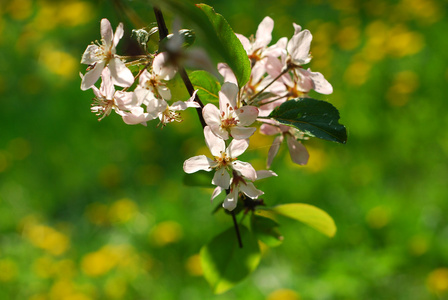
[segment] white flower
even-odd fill
[[[236,34],[236,35],[242,44],[247,53],[249,58],[254,65],[257,62],[262,61],[265,57],[270,56],[276,57],[280,56],[281,52],[285,50],[281,46],[283,42],[278,43],[269,47],[268,46],[272,39],[272,32],[274,25],[274,21],[269,17],[265,17],[259,25],[254,39],[252,35],[249,39],[244,36],[240,34]]]
[[[142,73],[139,78],[139,84],[135,91],[139,94],[139,97],[141,97],[147,93],[143,90],[149,90],[159,98],[162,98],[166,100],[171,100],[171,93],[166,85],[165,81],[170,80],[174,77],[176,73],[176,69],[172,66],[167,65],[168,54],[166,52],[162,52],[155,57],[153,61],[151,73],[145,69]],[[144,100],[144,96],[143,99],[139,99],[143,102]]]
[[[102,80],[101,85],[99,89],[95,86],[91,87],[96,97],[94,99],[94,103],[92,104],[91,111],[95,113],[99,117],[99,121],[110,114],[112,110],[115,110],[119,115],[122,110],[127,110],[132,98],[132,93],[124,92],[120,91],[116,91],[112,82],[110,70],[107,67],[102,70],[101,76]]]
[[[200,105],[194,100],[197,92],[197,89],[190,98],[186,101],[178,101],[169,106],[167,106],[165,110],[159,114],[159,118],[162,125],[163,126],[173,121],[180,122],[182,121],[182,119],[179,112],[191,107],[198,108],[200,108]]]
[[[110,22],[106,19],[101,19],[101,28],[102,44],[93,44],[88,46],[83,55],[81,62],[94,67],[86,73],[82,80],[81,87],[82,90],[86,90],[93,86],[101,75],[103,69],[107,66],[109,67],[113,84],[123,87],[131,86],[134,81],[132,73],[125,65],[115,53],[116,51],[116,46],[123,35],[123,24],[119,23],[114,36]]]
[[[312,35],[309,30],[305,30],[301,31],[301,27],[294,23],[295,33],[291,39],[287,44],[286,48],[287,52],[286,67],[297,67],[309,63],[311,60],[311,56],[309,52],[310,50],[310,46],[312,39]]]
[[[234,172],[230,186],[230,190],[225,199],[223,203],[223,207],[228,210],[231,211],[236,208],[240,193],[244,194],[248,197],[252,199],[256,199],[264,193],[263,191],[257,189],[252,182],[248,179]],[[277,174],[272,171],[268,170],[263,170],[261,171],[257,171],[257,180],[273,176],[277,176]],[[215,188],[215,189],[212,195],[212,200],[224,190],[219,186]]]
[[[245,127],[252,124],[258,116],[258,109],[253,106],[246,106],[238,107],[236,101],[239,90],[236,84],[229,82],[225,82],[222,86],[219,95],[219,110],[215,105],[208,103],[203,109],[203,116],[206,123],[210,127],[214,134],[225,140],[229,139],[229,135],[235,139],[247,139],[255,132],[256,128],[254,127]]]
[[[223,139],[215,135],[211,130],[209,126],[204,127],[204,134],[206,143],[210,151],[214,158],[210,159],[204,155],[195,156],[185,161],[183,167],[184,171],[189,174],[200,170],[211,171],[212,169],[216,170],[212,183],[224,189],[229,189],[231,178],[229,172],[237,171],[245,177],[252,181],[256,180],[256,172],[250,163],[238,161],[237,156],[241,155],[247,148],[249,144],[248,140],[238,140],[234,139],[227,148]]]
[[[279,148],[285,137],[287,142],[290,155],[292,161],[297,164],[302,165],[306,165],[308,161],[309,157],[309,153],[305,147],[298,139],[299,137],[303,139],[303,135],[297,130],[289,126],[281,125],[276,126],[265,123],[260,128],[260,132],[266,135],[272,135],[279,134],[274,140],[270,148],[268,153],[267,164],[267,168],[269,168],[274,158],[278,152]]]

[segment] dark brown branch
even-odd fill
[[[160,41],[167,37],[168,33],[168,29],[167,29],[163,15],[160,9],[156,7],[153,8],[154,11],[159,31],[159,37]],[[181,77],[188,92],[192,97],[195,90],[188,76],[188,75],[183,67],[179,66],[178,70]],[[204,106],[196,93],[195,100],[200,106],[200,108],[196,108],[198,115],[200,121],[203,128],[208,124],[206,124],[202,114],[202,109]]]

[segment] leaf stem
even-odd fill
[[[153,8],[155,15],[159,31],[159,39],[160,41],[167,37],[168,32],[162,12],[159,8],[154,6]],[[183,67],[179,66],[178,71],[185,85],[190,96],[193,96],[194,92],[194,88],[188,76],[188,75]],[[201,106],[198,108],[196,108],[199,120],[203,128],[208,124],[206,124],[202,114],[202,109],[204,106],[196,93],[194,100]]]
[[[237,237],[238,243],[240,248],[243,248],[243,246],[238,225],[234,211],[231,212],[233,222]]]

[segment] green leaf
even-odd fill
[[[222,15],[216,13],[212,7],[205,4],[197,4],[196,6],[200,8],[205,14],[211,23],[217,37],[218,37],[219,43],[214,45],[214,46],[225,60],[225,61],[233,71],[237,79],[239,87],[243,86],[249,81],[251,70],[250,62],[246,52],[241,43],[226,20]]]
[[[252,230],[257,238],[261,241],[267,245],[271,247],[275,247],[281,245],[283,241],[283,237],[278,229],[279,224],[272,219],[253,214],[252,213],[251,220],[251,226]]]
[[[200,252],[201,263],[205,278],[208,282],[215,294],[221,294],[228,290],[238,283],[255,270],[259,263],[261,256],[260,250],[257,241],[251,233],[246,227],[240,225],[240,232],[243,244],[243,248],[239,247],[235,231],[233,227],[228,229],[211,240],[207,245],[203,246]]]
[[[226,62],[233,71],[237,79],[239,87],[244,86],[249,80],[251,71],[250,62],[246,52],[230,26],[223,16],[214,12],[213,8],[205,4],[192,5],[189,1],[181,0],[149,0],[153,5],[170,12],[175,13],[180,16],[185,20],[189,21],[195,24],[197,28],[196,32],[201,31],[207,46],[216,52],[224,62]]]
[[[214,76],[207,72],[202,70],[190,72],[189,77],[193,85],[195,90],[197,89],[199,98],[204,102],[218,102],[219,98],[218,94],[221,88],[219,81]]]
[[[274,110],[269,116],[283,124],[294,127],[308,134],[322,139],[341,143],[345,144],[347,140],[346,128],[338,122],[340,117],[337,109],[331,104],[327,102],[310,98],[297,98],[285,102]]]
[[[314,206],[308,204],[298,203],[290,203],[276,206],[270,209],[270,211],[289,218],[302,222],[324,234],[330,237],[334,236],[336,232],[336,226],[333,219],[324,211]]]

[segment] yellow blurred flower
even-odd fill
[[[384,206],[377,206],[369,210],[366,216],[366,220],[368,224],[371,228],[378,229],[382,228],[387,225],[390,221],[391,217],[391,213],[389,208]]]
[[[182,229],[180,225],[176,222],[172,221],[167,221],[157,224],[153,229],[150,234],[150,240],[154,242],[155,245],[162,247],[168,244],[178,242],[182,237]]]
[[[13,19],[19,20],[23,20],[27,18],[31,15],[32,11],[32,1],[30,0],[12,0],[6,10],[10,14]]]
[[[33,245],[37,247],[45,250],[49,253],[56,256],[60,255],[66,252],[70,247],[70,242],[69,237],[62,233],[48,226],[39,224],[32,223],[25,226],[24,231],[24,235]]]
[[[17,277],[18,273],[18,269],[17,265],[13,260],[8,258],[3,258],[5,259],[0,259],[0,281],[7,282],[12,281]]]
[[[41,48],[40,58],[40,62],[51,72],[58,75],[68,78],[78,76],[77,72],[79,63],[78,61],[79,59],[74,57],[68,53],[58,50],[56,45],[46,45]]]
[[[200,260],[200,258],[199,254],[196,254],[191,256],[186,260],[185,267],[188,273],[193,276],[202,276],[203,272]]]
[[[349,65],[344,74],[344,79],[347,83],[352,85],[359,86],[364,84],[368,78],[372,65],[369,63],[365,61],[361,60],[355,60]]]
[[[444,294],[448,292],[448,268],[443,267],[434,270],[428,275],[427,280],[427,286],[429,290],[437,294]]]
[[[419,78],[417,74],[413,71],[403,71],[396,74],[392,83],[387,92],[386,96],[389,103],[394,106],[402,106],[406,104],[409,100],[410,94],[416,90],[419,85]]]
[[[299,300],[301,299],[300,295],[296,292],[292,290],[288,289],[279,289],[274,291],[268,295],[267,300]]]
[[[108,212],[111,223],[124,223],[129,221],[134,218],[138,211],[138,208],[135,202],[127,198],[123,198],[114,202],[110,207]]]
[[[94,277],[100,276],[105,274],[115,267],[117,262],[117,258],[115,254],[109,246],[104,246],[99,250],[95,252],[89,253],[84,256],[81,261],[81,268],[84,273],[89,276]]]

